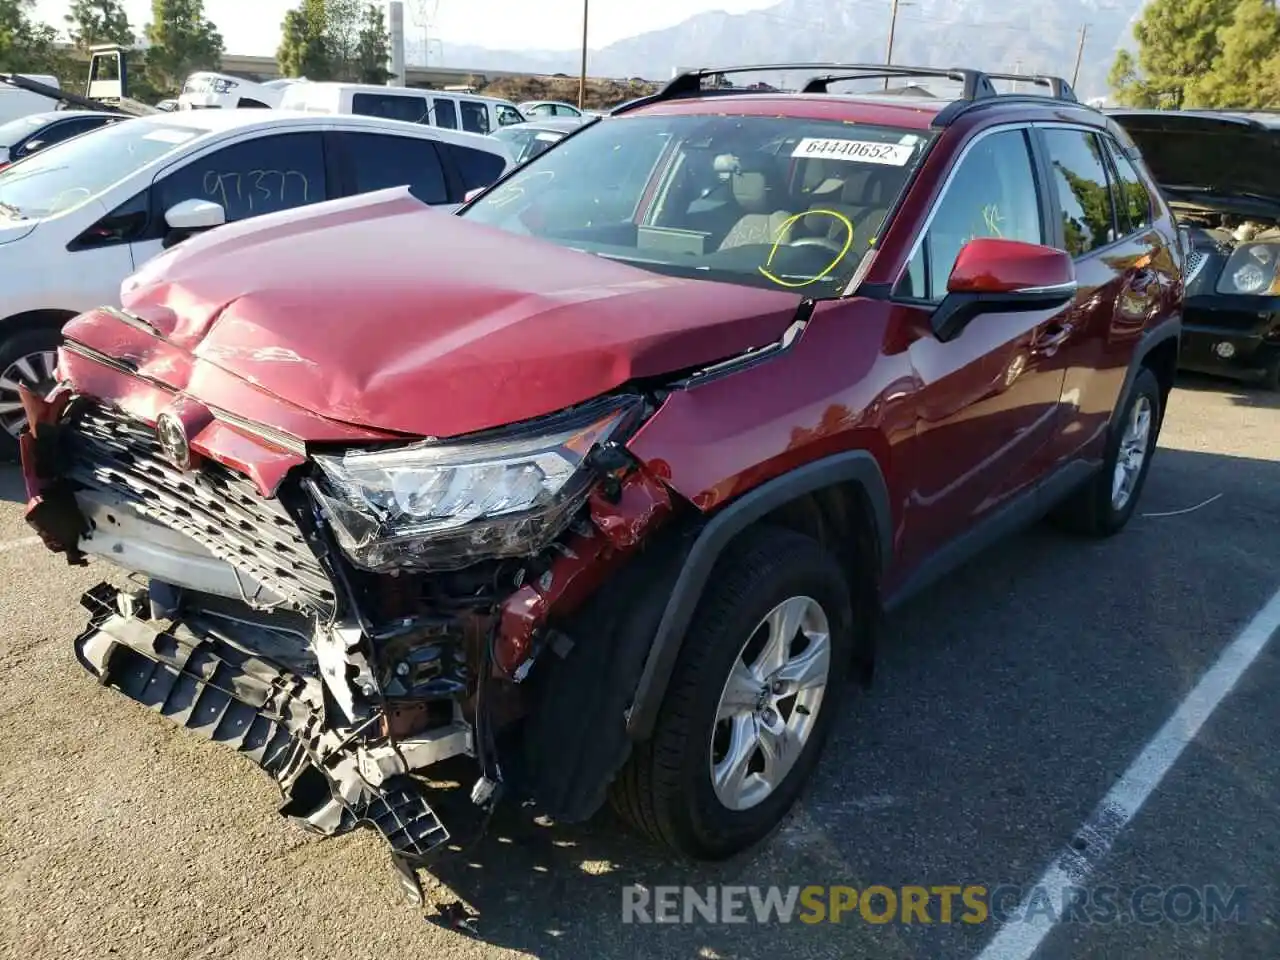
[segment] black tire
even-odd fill
[[[20,358],[56,350],[61,340],[61,328],[54,326],[42,327],[38,326],[20,330],[0,340],[0,377]],[[5,427],[9,421],[0,419],[0,461],[10,462],[18,459],[18,440]],[[0,395],[0,401],[7,404],[15,401],[17,397],[6,392]],[[49,383],[43,386],[53,386]]]
[[[1264,372],[1264,377],[1262,382],[1264,387],[1272,391],[1280,391],[1280,352],[1271,359]]]
[[[690,625],[650,741],[638,744],[610,790],[610,804],[626,821],[654,840],[693,860],[716,860],[729,857],[759,842],[777,826],[796,800],[815,764],[841,704],[855,645],[853,611],[847,574],[833,556],[812,539],[783,528],[762,527],[746,532],[717,565]],[[832,650],[826,686],[812,730],[793,766],[770,795],[753,807],[732,810],[718,799],[711,779],[711,740],[720,699],[732,665],[765,616],[785,599],[800,596],[814,598],[828,617]]]
[[[1102,467],[1088,483],[1077,491],[1056,510],[1053,517],[1058,526],[1070,532],[1089,537],[1104,538],[1118,533],[1130,520],[1140,499],[1151,464],[1155,454],[1164,413],[1164,396],[1155,374],[1149,368],[1142,368],[1124,399],[1116,429],[1108,436],[1106,454]],[[1125,428],[1135,407],[1143,397],[1151,404],[1151,426],[1145,456],[1130,494],[1121,507],[1113,505],[1112,486]]]

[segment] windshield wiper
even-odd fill
[[[29,218],[16,207],[10,204],[0,202],[0,212],[11,219],[18,220],[24,220]]]

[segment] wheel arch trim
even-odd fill
[[[888,570],[892,554],[892,524],[888,489],[877,459],[868,451],[858,449],[823,458],[760,485],[728,504],[706,523],[690,547],[655,634],[626,719],[627,732],[634,741],[648,739],[652,731],[687,630],[714,567],[727,546],[743,530],[789,502],[822,489],[846,483],[856,483],[866,495],[875,529],[881,577]]]

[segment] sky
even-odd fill
[[[437,55],[436,39],[440,41],[447,65],[450,42],[508,49],[572,49],[580,46],[583,0],[405,0],[406,33],[409,47],[422,35],[419,24],[425,19],[433,24],[430,31],[433,60]],[[677,24],[695,14],[716,9],[736,13],[773,6],[774,0],[611,0],[591,0],[588,45],[596,49],[623,38]],[[253,55],[274,54],[279,38],[278,28],[286,10],[296,5],[298,0],[205,0],[206,15],[218,26],[225,39],[227,53]],[[36,7],[39,18],[60,28],[70,4],[67,0],[38,0]],[[124,0],[131,21],[138,30],[149,20],[150,0]]]

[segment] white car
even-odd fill
[[[19,383],[41,391],[51,386],[61,325],[86,309],[117,302],[122,281],[157,253],[197,231],[267,213],[341,197],[405,185],[424,204],[457,206],[471,192],[489,185],[513,166],[509,148],[491,137],[377,118],[234,109],[175,112],[131,119],[52,146],[0,172],[0,456],[12,456],[26,420],[18,392]]]
[[[584,111],[571,104],[561,101],[526,101],[518,104],[517,108],[521,114],[530,119],[548,119],[552,118],[571,119],[584,119]]]

